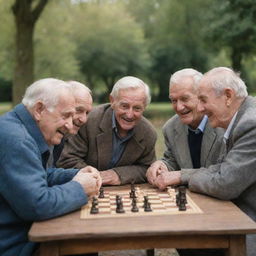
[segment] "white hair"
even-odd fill
[[[170,78],[169,86],[171,87],[174,84],[182,84],[183,80],[187,78],[191,78],[193,82],[193,86],[196,90],[198,88],[199,84],[200,81],[203,76],[203,74],[196,70],[191,68],[186,68],[181,70],[180,70],[174,73]]]
[[[141,80],[138,78],[131,76],[125,76],[117,81],[114,85],[110,94],[113,98],[117,98],[118,96],[119,90],[130,89],[130,88],[137,89],[143,89],[145,92],[146,100],[145,105],[147,105],[150,103],[151,99],[149,86]]]
[[[92,93],[90,89],[85,85],[84,84],[77,81],[69,80],[71,81],[67,81],[67,83],[71,85],[71,88],[74,93],[78,92],[76,93],[78,93],[82,91],[86,92],[91,95]]]
[[[53,111],[53,110],[58,103],[61,95],[63,95],[60,93],[64,90],[68,90],[71,94],[72,93],[71,89],[71,85],[61,80],[53,78],[47,78],[36,81],[32,84],[26,89],[25,94],[23,98],[22,103],[29,109],[33,108],[36,103],[40,101],[46,106],[49,111]]]
[[[217,95],[221,95],[223,91],[225,88],[229,88],[235,91],[237,97],[242,98],[248,96],[247,88],[244,82],[240,77],[238,73],[235,73],[232,69],[225,67],[217,67],[212,69],[205,74],[206,79],[209,79],[209,81],[212,87]]]

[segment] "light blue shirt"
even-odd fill
[[[205,129],[207,121],[208,121],[208,118],[205,114],[199,125],[196,129],[192,129],[189,125],[188,128],[188,129],[192,131],[196,134],[200,133],[201,132],[203,133]]]

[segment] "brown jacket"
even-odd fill
[[[82,168],[88,165],[90,165],[96,168],[100,171],[106,170],[111,159],[112,149],[112,115],[113,111],[109,104],[103,104],[94,108],[89,115],[87,123],[81,127],[77,135],[69,137],[65,143],[63,151],[57,164],[58,167],[69,168]],[[123,153],[117,164],[117,167],[112,168],[116,171],[121,181],[121,184],[126,184],[132,182],[133,180],[137,183],[141,183],[146,182],[146,178],[145,173],[150,164],[155,161],[155,145],[157,136],[153,127],[147,119],[143,117],[139,123],[134,127],[134,134],[130,140],[129,140]]]

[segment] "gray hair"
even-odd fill
[[[191,68],[187,68],[180,70],[174,73],[170,78],[169,86],[171,87],[174,84],[182,84],[182,81],[186,78],[191,78],[193,82],[193,85],[194,89],[197,89],[200,81],[203,76],[203,74],[196,70]]]
[[[67,83],[71,85],[71,88],[73,92],[77,92],[84,91],[91,95],[92,93],[90,89],[84,84],[77,81],[69,80],[71,81],[67,81]]]
[[[52,78],[46,78],[37,81],[32,84],[26,89],[25,94],[23,98],[22,103],[29,109],[33,108],[36,103],[40,101],[46,106],[49,111],[53,111],[53,110],[58,103],[61,95],[63,94],[59,93],[64,89],[65,90],[69,90],[71,93],[71,85],[61,80]]]
[[[205,74],[206,79],[210,79],[209,81],[212,87],[217,95],[221,95],[224,89],[227,88],[233,89],[235,92],[237,97],[242,98],[248,96],[247,88],[243,80],[240,78],[239,73],[235,73],[232,69],[225,67],[217,67],[212,69]]]
[[[144,90],[145,92],[146,100],[145,104],[146,106],[150,103],[151,99],[149,86],[141,80],[138,78],[131,76],[125,76],[117,81],[114,85],[110,94],[113,98],[119,97],[118,96],[119,90],[128,89],[132,88],[136,89],[140,88]]]

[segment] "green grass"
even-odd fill
[[[6,103],[0,103],[0,115],[1,115],[8,111],[12,108],[12,103],[8,102],[4,102]]]

